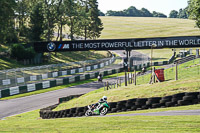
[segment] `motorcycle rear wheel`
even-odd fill
[[[89,110],[87,110],[85,114],[85,116],[92,116],[92,112]]]
[[[106,115],[108,111],[108,108],[106,107],[102,108],[100,111],[100,115]]]

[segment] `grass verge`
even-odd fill
[[[96,133],[103,133],[101,132],[111,133],[115,132],[120,133],[128,132],[133,133],[139,133],[143,132],[154,133],[167,133],[171,132],[182,133],[189,133],[187,132],[195,133],[200,132],[200,116],[141,116],[119,117],[93,117],[71,118],[54,119],[44,120],[39,118],[38,110],[34,110],[36,111],[29,112],[15,116],[6,118],[4,120],[0,120],[0,132],[6,132],[25,133],[29,132],[54,133],[62,132],[63,133],[91,133],[95,132]]]

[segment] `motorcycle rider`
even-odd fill
[[[98,103],[92,105],[92,110],[93,110],[97,107],[102,103],[106,102],[107,104],[107,98],[108,97],[104,96],[100,99],[99,99]]]
[[[97,78],[98,78],[98,82],[102,82],[102,74],[99,74]]]

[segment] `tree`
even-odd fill
[[[16,6],[15,0],[0,0],[0,43],[4,44],[8,42],[13,42],[17,41],[17,39],[15,29],[15,15],[14,13]]]
[[[59,0],[56,6],[57,7],[56,18],[58,26],[58,35],[56,40],[58,40],[59,36],[60,37],[60,41],[62,41],[63,36],[62,31],[63,33],[63,26],[68,23],[67,22],[65,15],[66,14],[65,10],[65,6],[63,2],[63,0]]]
[[[82,3],[80,7],[79,6],[80,13],[81,11],[79,24],[80,30],[80,31],[78,35],[80,36],[84,36],[85,41],[88,37],[89,39],[89,31],[90,33],[89,28],[90,24],[89,11],[89,4],[88,0],[84,0],[86,1],[82,1]]]
[[[165,14],[154,11],[153,12],[153,17],[156,17],[167,18],[167,16]]]
[[[99,16],[105,16],[105,14],[101,11],[99,9]]]
[[[199,13],[200,9],[200,0],[189,0],[188,4],[189,4],[188,10],[189,16],[189,18],[193,19],[194,20],[195,20],[196,25],[199,29],[200,27],[200,11]]]
[[[130,6],[129,8],[122,11],[113,11],[111,10],[107,11],[106,15],[109,16],[123,16],[138,17],[162,17],[166,18],[167,16],[165,14],[157,12],[154,11],[153,14],[145,8],[143,8],[140,10],[139,10],[135,7],[134,6]]]
[[[109,9],[106,13],[106,16],[115,16],[115,15],[114,11],[110,10]]]
[[[145,8],[143,8],[139,11],[142,12],[140,14],[144,17],[153,17],[153,16],[150,12],[150,11]]]
[[[172,10],[169,15],[169,18],[178,18],[178,11],[174,10]]]
[[[66,8],[65,7],[66,11],[65,10],[67,17],[68,21],[67,19],[67,25],[69,26],[70,32],[70,36],[71,40],[74,40],[74,36],[75,34],[79,34],[80,32],[80,30],[78,26],[79,24],[79,12],[80,14],[79,10],[78,12],[79,8],[78,4],[80,4],[78,1],[74,0],[64,0],[64,4]]]
[[[89,9],[89,16],[90,20],[89,33],[90,38],[91,38],[95,39],[100,37],[101,33],[101,32],[103,29],[103,23],[102,23],[100,18],[99,17],[98,3],[97,0],[89,0],[89,4],[88,2],[90,8]]]
[[[44,32],[44,22],[43,9],[42,2],[36,2],[34,6],[33,4],[32,10],[30,14],[29,33],[29,39],[32,41],[40,41],[43,39],[41,38]]]
[[[26,22],[29,16],[29,6],[28,8],[29,1],[27,0],[16,0],[17,4],[16,9],[16,13],[18,21],[18,26],[19,24],[18,31],[18,36],[23,36],[24,38],[27,34],[27,28],[28,30],[27,25],[27,23]]]
[[[45,29],[44,32],[46,40],[49,41],[53,38],[54,31],[56,20],[56,14],[57,16],[56,11],[57,11],[56,9],[56,5],[58,2],[58,0],[44,0],[43,4],[44,12],[43,11],[44,17],[44,21],[45,27],[44,25]]]
[[[187,12],[188,8],[187,6],[186,8],[182,9],[179,10],[178,17],[179,18],[187,19],[188,17],[188,12],[187,14],[188,10]]]
[[[125,9],[124,11],[126,15],[124,16],[129,16],[138,17],[142,16],[141,12],[136,8],[133,6],[129,7],[126,11]]]

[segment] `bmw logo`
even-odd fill
[[[48,51],[52,52],[53,51],[57,48],[56,47],[55,43],[51,42],[47,44],[47,47]]]

